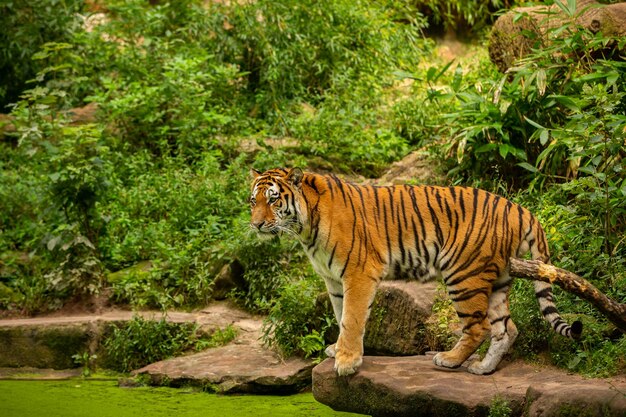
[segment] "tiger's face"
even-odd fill
[[[262,173],[252,170],[253,181],[250,200],[251,210],[250,227],[262,237],[280,236],[284,233],[298,234],[301,229],[301,223],[298,216],[299,185],[303,174],[298,168],[290,170],[275,169]]]

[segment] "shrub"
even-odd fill
[[[0,33],[0,113],[9,104],[17,101],[28,80],[35,78],[36,74],[46,67],[39,62],[31,59],[34,54],[38,52],[41,46],[49,42],[65,42],[71,39],[74,33],[79,31],[81,19],[78,14],[82,9],[84,1],[80,0],[46,0],[40,1],[35,4],[27,0],[17,0],[0,4],[0,25],[3,29]]]
[[[179,355],[188,350],[198,350],[225,344],[231,341],[237,333],[230,327],[224,330],[215,331],[214,337],[210,337],[200,331],[197,325],[192,323],[170,323],[164,318],[157,321],[144,319],[140,316],[134,316],[133,319],[122,325],[114,325],[111,333],[103,340],[104,358],[104,367],[122,372],[129,372],[155,362],[174,356]]]
[[[415,64],[416,51],[424,48],[419,35],[423,22],[414,17],[401,24],[389,18],[394,11],[382,3],[357,1],[328,1],[260,0],[229,8],[216,7],[224,13],[224,31],[217,31],[225,38],[216,46],[224,61],[236,64],[247,74],[246,88],[252,96],[260,114],[273,114],[274,118],[279,117],[283,101],[296,98],[317,103],[329,90],[335,93],[351,89],[356,84],[377,85],[380,78],[386,78],[395,67]]]
[[[9,149],[9,158],[16,160],[8,165],[13,171],[8,171],[2,190],[8,196],[4,202],[8,212],[15,215],[0,219],[2,227],[16,232],[2,236],[1,246],[28,253],[33,262],[23,263],[31,268],[16,269],[10,284],[21,292],[23,305],[29,313],[47,308],[43,300],[48,299],[48,306],[56,306],[66,297],[94,293],[99,289],[102,271],[97,250],[99,237],[103,233],[104,223],[98,210],[98,204],[105,196],[108,173],[107,156],[108,149],[102,137],[102,129],[97,125],[71,126],[64,111],[70,103],[67,92],[82,79],[70,79],[75,72],[75,57],[69,44],[47,43],[35,57],[48,65],[37,74],[38,85],[23,92],[21,100],[13,106],[18,147]]]
[[[382,103],[368,105],[356,100],[352,101],[347,97],[337,99],[329,99],[314,112],[303,112],[294,122],[292,126],[292,134],[300,141],[300,149],[303,154],[313,157],[321,157],[336,170],[354,172],[371,177],[379,176],[384,168],[391,162],[399,159],[408,152],[408,147],[405,139],[397,134],[385,119],[381,118],[381,111]]]
[[[612,161],[606,166],[611,172],[623,135],[625,98],[622,92],[626,78],[623,64],[603,55],[605,46],[612,41],[600,33],[594,34],[577,26],[573,16],[563,26],[550,30],[551,45],[534,51],[503,76],[481,83],[479,87],[465,84],[459,77],[450,86],[450,94],[444,97],[455,99],[459,106],[447,116],[452,138],[448,150],[456,154],[458,166],[454,172],[478,174],[494,167],[509,177],[518,176],[525,169],[539,177],[559,178],[592,171],[594,158],[604,154],[603,161]],[[565,31],[569,36],[557,36]]]
[[[542,318],[531,283],[517,279],[513,286],[511,296],[511,317],[521,330],[514,348],[517,356],[538,359],[535,353],[546,351],[551,362],[574,371],[597,377],[623,372],[625,363],[614,358],[624,357],[624,337],[609,324],[602,315],[587,302],[583,302],[558,288],[554,288],[557,307],[567,321],[582,320],[584,327],[582,340],[577,343],[555,334]],[[519,202],[535,212],[546,231],[552,254],[552,261],[557,265],[585,277],[603,292],[619,302],[625,302],[626,296],[623,290],[626,278],[623,248],[617,247],[610,253],[605,252],[604,218],[589,212],[589,206],[584,203],[584,197],[570,202],[571,196],[563,192],[564,184],[548,187],[542,194],[524,193],[518,195]]]
[[[488,417],[508,417],[512,415],[512,410],[509,404],[509,401],[504,398],[499,394],[496,394],[492,399],[490,404]]]
[[[113,289],[117,299],[138,306],[164,307],[186,305],[199,305],[207,302],[211,292],[211,282],[223,264],[236,257],[238,249],[251,240],[244,235],[249,226],[241,221],[241,214],[248,212],[247,167],[242,166],[244,160],[236,161],[223,170],[215,153],[207,152],[193,165],[186,165],[182,157],[158,158],[147,151],[131,157],[120,155],[126,167],[115,174],[110,198],[102,208],[104,215],[109,218],[107,235],[102,244],[102,253],[105,264],[110,270],[118,270],[144,260],[151,260],[156,267],[140,277],[131,276],[114,284]]]
[[[149,149],[157,155],[178,154],[194,158],[205,151],[219,147],[217,136],[228,132],[235,120],[240,115],[237,100],[242,75],[236,67],[227,63],[220,63],[207,45],[214,22],[203,8],[191,1],[173,2],[151,7],[143,1],[111,3],[109,21],[96,27],[93,33],[80,39],[91,67],[85,71],[92,72],[97,83],[95,94],[89,99],[98,102],[101,114],[114,128],[113,136],[120,141],[119,145]]]
[[[496,12],[505,7],[510,5],[514,1],[502,0],[454,0],[450,1],[440,0],[414,0],[413,3],[415,8],[424,14],[428,19],[431,27],[442,27],[444,31],[452,31],[462,35],[476,35],[490,23],[495,20]]]
[[[333,324],[335,318],[327,316],[320,316],[316,310],[315,301],[318,295],[323,289],[323,284],[319,278],[310,274],[303,277],[293,278],[282,286],[279,295],[272,300],[270,310],[263,327],[263,339],[266,344],[278,348],[283,355],[290,356],[297,353],[307,357],[314,356],[320,356],[325,348],[324,334]]]

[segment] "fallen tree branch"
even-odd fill
[[[620,330],[626,334],[626,304],[621,304],[609,298],[601,292],[591,283],[577,275],[568,271],[542,262],[537,260],[525,260],[514,258],[510,258],[510,274],[514,276],[534,280],[542,281],[557,285],[565,290],[582,298],[588,301],[592,304],[601,312]]]

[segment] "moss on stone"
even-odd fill
[[[65,369],[77,367],[72,358],[74,354],[88,351],[91,339],[90,332],[85,323],[80,325],[50,326],[40,326],[34,327],[30,326],[5,328],[0,328],[0,366],[7,367],[23,367],[27,366],[39,368]]]

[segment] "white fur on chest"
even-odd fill
[[[305,246],[305,251],[316,273],[326,280],[335,281],[341,283],[340,271],[337,262],[329,263],[331,255],[324,250],[318,248],[308,249]]]

